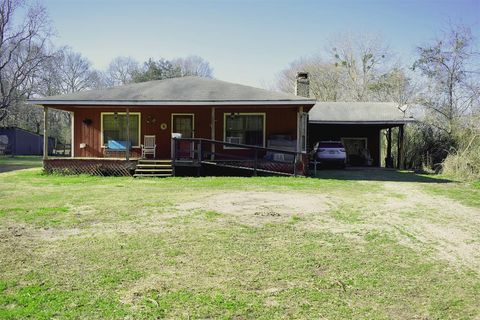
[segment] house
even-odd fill
[[[406,115],[395,103],[387,102],[317,102],[309,113],[308,136],[310,148],[316,141],[342,141],[347,153],[347,160],[349,165],[370,166],[380,167],[382,163],[382,141],[381,136],[385,131],[387,140],[385,163],[386,167],[403,167],[404,129],[405,124],[415,121],[412,117]],[[392,129],[398,127],[397,155],[396,165],[392,156]]]
[[[43,106],[45,118],[49,117],[48,110],[52,108],[70,112],[72,119],[72,154],[70,159],[56,159],[44,154],[44,166],[47,171],[54,172],[129,175],[134,169],[136,175],[170,175],[195,169],[196,174],[205,174],[205,170],[236,169],[249,171],[254,174],[265,173],[301,174],[305,172],[305,163],[307,147],[307,114],[314,105],[316,100],[303,97],[308,95],[308,75],[302,72],[297,78],[296,91],[297,95],[281,93],[217,80],[197,77],[187,77],[145,82],[98,90],[94,90],[30,100],[31,104]],[[48,134],[47,124],[44,133]]]
[[[17,127],[0,127],[0,154],[17,155],[43,155],[43,136]],[[55,139],[49,136],[48,141],[50,155],[55,145]]]

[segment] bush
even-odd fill
[[[425,123],[417,122],[406,127],[405,158],[406,167],[410,169],[430,171],[438,172],[441,168],[442,163],[450,153],[455,151],[457,147],[457,144],[455,139],[441,131],[437,130],[433,127]]]
[[[463,180],[473,180],[480,179],[480,129],[478,123],[473,122],[470,126],[462,130],[456,139],[459,144],[458,150],[448,155],[442,164],[442,169],[444,174],[450,175]]]

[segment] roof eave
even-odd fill
[[[214,105],[303,105],[307,104],[313,106],[317,101],[313,99],[285,100],[206,100],[200,100],[196,101],[190,100],[54,100],[32,99],[27,101],[26,103],[38,105],[65,105],[77,106],[81,105],[83,106],[87,105],[94,106],[130,106],[134,105],[139,106],[167,106]]]
[[[386,120],[364,121],[337,121],[331,120],[333,121],[323,120],[313,120],[309,119],[309,123],[314,124],[403,124],[412,122],[416,122],[418,120],[411,118],[405,118],[407,119],[390,120]]]

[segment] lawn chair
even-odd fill
[[[155,158],[156,151],[155,136],[156,135],[145,135],[144,138],[144,144],[141,145],[142,151],[141,157],[146,159],[146,155],[149,154],[153,155],[153,158]]]

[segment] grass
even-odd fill
[[[480,181],[476,182],[460,182],[453,185],[447,186],[439,184],[437,185],[431,185],[425,186],[425,190],[434,195],[444,196],[449,198],[460,202],[466,205],[475,207],[480,208]]]
[[[479,186],[460,184],[402,172],[375,173],[370,176],[355,171],[348,180],[348,172],[320,172],[323,179],[274,177],[264,178],[188,178],[144,179],[45,175],[38,169],[0,173],[0,318],[12,319],[25,318],[113,318],[248,319],[311,318],[345,319],[350,318],[379,319],[392,318],[473,319],[479,315],[480,279],[476,260],[468,262],[445,259],[431,243],[415,232],[418,225],[430,221],[421,220],[423,211],[431,209],[445,228],[464,228],[465,233],[478,231],[478,216],[453,222],[441,216],[449,214],[426,204],[410,207],[408,217],[400,204],[413,200],[404,187],[415,188],[428,199],[436,187],[450,193],[459,188],[474,198]],[[260,203],[252,207],[247,200],[258,193],[278,197],[278,204],[271,204],[266,212]],[[452,206],[469,206],[470,210],[476,210],[474,199],[445,196]],[[295,201],[299,194],[320,200],[324,205],[316,210]],[[480,239],[475,238],[472,245],[478,245]]]
[[[4,165],[17,166],[39,167],[43,166],[42,165],[42,157],[40,156],[0,156],[0,166]]]

